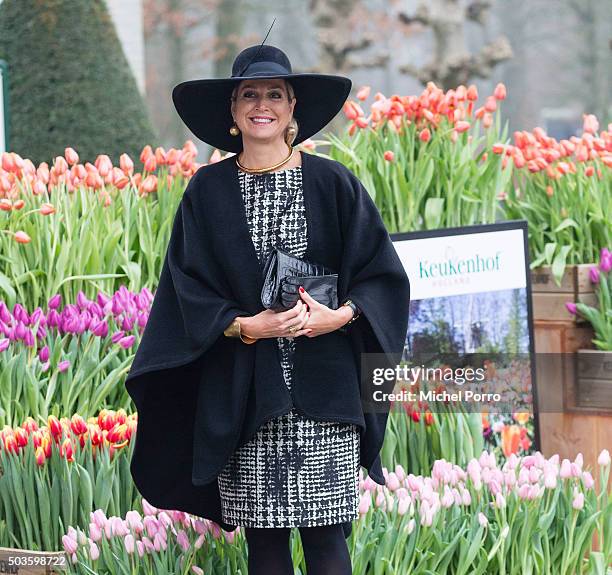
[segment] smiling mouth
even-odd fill
[[[255,124],[253,125],[261,126],[268,125],[274,122],[276,120],[272,119],[269,119],[265,121],[257,121],[253,118],[250,118],[251,123]]]

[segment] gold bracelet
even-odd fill
[[[242,333],[241,330],[240,322],[235,318],[232,322],[224,331],[224,335],[228,337],[238,337],[246,344],[251,344],[256,342],[258,338],[254,338]]]

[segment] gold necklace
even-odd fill
[[[248,173],[263,173],[274,170],[280,167],[289,161],[293,156],[294,150],[291,145],[287,144],[289,151],[289,155],[284,159],[280,162],[272,166],[263,168],[248,168],[242,165],[239,160],[239,153],[236,157],[236,162],[239,168]]]

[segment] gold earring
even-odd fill
[[[229,129],[229,133],[233,136],[237,136],[240,132],[240,131],[236,124],[234,122],[234,125]]]
[[[296,128],[292,126],[289,126],[286,131],[285,138],[286,143],[289,144],[293,139],[296,132]]]

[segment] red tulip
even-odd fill
[[[393,162],[394,160],[394,153],[391,151],[389,150],[384,152],[384,159],[389,162]]]
[[[431,138],[431,133],[429,129],[430,128],[425,128],[419,132],[419,140],[425,143],[429,142]]]

